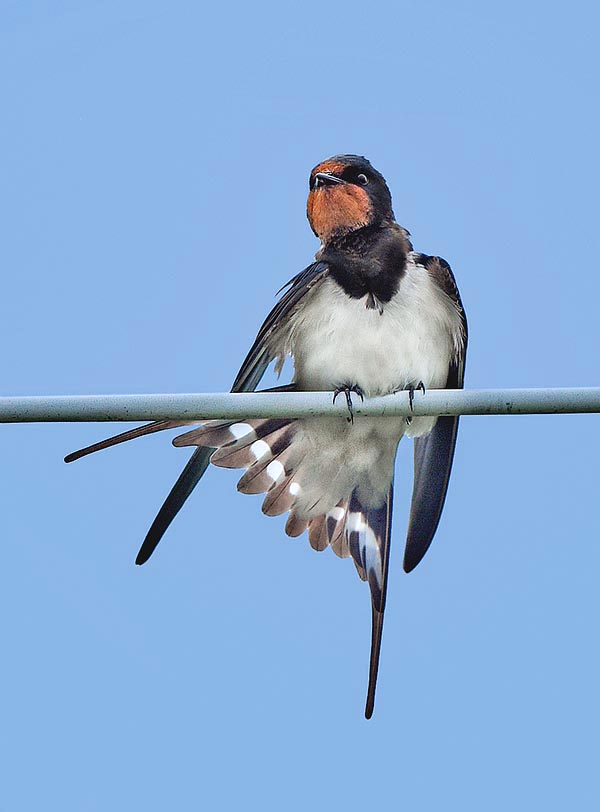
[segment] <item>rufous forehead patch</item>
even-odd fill
[[[317,173],[321,172],[331,174],[340,174],[345,169],[347,165],[339,161],[328,160],[318,165],[311,173],[311,177],[314,177]]]

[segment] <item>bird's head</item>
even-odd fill
[[[367,226],[383,224],[394,220],[391,196],[384,177],[374,168],[365,157],[353,155],[341,155],[327,159],[315,167],[310,174],[307,214],[312,229],[325,245],[332,238],[340,237]]]

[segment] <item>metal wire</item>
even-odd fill
[[[220,418],[229,419],[347,415],[347,407],[343,395],[333,405],[331,392],[267,392],[261,393],[148,394],[128,395],[0,397],[0,423],[49,422],[82,422],[143,421],[168,419],[193,420]],[[356,417],[369,416],[499,415],[520,414],[600,413],[600,388],[562,388],[558,389],[459,390],[430,390],[425,393],[415,391],[412,411],[408,391],[362,401],[355,395],[351,395]]]

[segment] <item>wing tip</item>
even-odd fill
[[[135,559],[135,563],[137,566],[141,566],[147,562],[151,556],[152,552],[149,553],[143,552],[143,546],[138,553]]]
[[[148,532],[139,550],[135,560],[135,564],[140,566],[146,563],[151,557],[162,539],[172,520],[176,514],[170,517],[166,524],[158,521],[161,517],[160,511]]]
[[[410,573],[418,566],[423,559],[432,543],[433,537],[426,542],[425,544],[423,540],[416,540],[408,539],[406,544],[403,562],[403,569],[405,573]]]
[[[405,554],[403,561],[403,571],[408,574],[414,570],[422,560],[423,556],[418,558],[414,558]]]

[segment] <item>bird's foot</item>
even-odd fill
[[[423,381],[419,381],[419,382],[415,388],[412,384],[405,388],[408,390],[409,398],[409,404],[411,411],[414,409],[414,392],[420,390],[425,395],[425,387]],[[410,425],[412,421],[412,416],[407,416],[405,419],[406,424]]]
[[[338,387],[334,390],[333,403],[335,403],[337,397],[343,393],[345,397],[349,413],[348,422],[353,424],[354,420],[354,412],[352,403],[351,394],[353,392],[360,397],[361,401],[364,401],[364,395],[361,389],[358,385],[350,385],[346,384]]]

